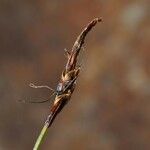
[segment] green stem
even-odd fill
[[[39,150],[39,148],[48,130],[47,130],[49,125],[47,124],[49,123],[45,123],[45,124],[40,133],[38,137],[34,146],[33,150]]]

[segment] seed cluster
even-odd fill
[[[46,121],[45,124],[47,124],[48,128],[53,122],[53,121],[57,115],[62,109],[70,99],[73,92],[75,88],[77,78],[79,74],[80,70],[80,66],[77,65],[77,59],[80,51],[84,43],[85,38],[88,33],[97,23],[101,21],[101,19],[97,18],[96,18],[88,24],[86,28],[84,28],[84,29],[81,33],[77,38],[73,46],[71,51],[69,51],[65,50],[67,57],[67,62],[64,70],[62,73],[60,81],[57,86],[56,96],[52,107],[51,107],[49,116],[48,116]]]

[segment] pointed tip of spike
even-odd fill
[[[95,18],[94,20],[98,22],[101,22],[102,20],[101,16],[100,18]]]

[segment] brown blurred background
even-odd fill
[[[87,37],[85,44],[85,48],[80,56],[80,61],[82,68],[77,87],[70,102],[56,119],[53,125],[49,130],[48,135],[41,148],[43,150],[137,150],[150,150],[150,66],[150,14],[148,11],[150,7],[148,0],[108,0],[69,0],[35,0],[0,0],[0,150],[31,150],[38,135],[49,112],[50,103],[40,104],[24,104],[17,101],[22,100],[40,100],[48,98],[51,93],[45,89],[32,89],[27,85],[31,82],[38,84],[46,84],[54,88],[56,87],[58,81],[66,61],[64,54],[64,48],[70,49],[81,30],[91,20],[96,17],[103,17],[103,22],[98,24]]]

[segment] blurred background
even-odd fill
[[[69,103],[58,116],[53,125],[48,131],[48,135],[41,147],[42,150],[118,150],[150,150],[150,55],[150,12],[149,0],[108,0],[75,0],[77,1],[69,0],[12,0],[0,0],[0,150],[31,150],[49,112],[52,101],[44,104],[26,104],[19,102],[20,100],[35,101],[47,99],[51,96],[51,91],[44,89],[33,89],[28,86],[30,82],[40,85],[48,85],[55,89],[66,61],[64,54],[64,47],[70,50],[77,36],[89,21],[96,17],[103,17],[103,22],[96,25],[96,27],[89,33],[85,43],[84,49],[81,53],[80,58],[80,62],[82,68],[76,89]]]

